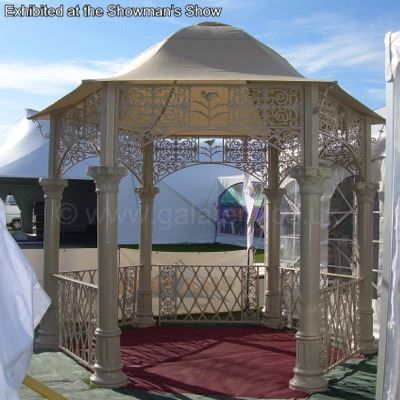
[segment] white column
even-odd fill
[[[267,250],[267,257],[265,257],[266,279],[265,302],[265,318],[262,324],[273,329],[282,329],[281,306],[280,279],[280,207],[282,198],[286,191],[285,189],[277,188],[264,188],[264,193],[266,197],[266,206],[265,208],[268,213],[267,220],[267,236],[266,240]]]
[[[133,325],[141,328],[155,326],[156,322],[153,316],[152,305],[151,273],[152,269],[152,233],[154,197],[159,191],[156,187],[149,186],[136,189],[139,195],[141,211],[139,252],[140,250],[140,262],[141,266],[139,271],[137,295],[136,313]]]
[[[37,347],[44,349],[57,349],[59,340],[58,327],[58,295],[57,284],[52,275],[59,273],[59,249],[60,227],[60,211],[62,194],[64,189],[67,185],[67,180],[55,178],[42,178],[38,181],[44,190],[45,208],[44,239],[44,269],[43,282],[45,290],[51,299],[51,304],[40,323],[39,334],[36,340]]]
[[[357,182],[355,188],[358,214],[357,219],[357,277],[363,280],[360,284],[359,303],[360,333],[360,349],[362,353],[367,354],[375,353],[377,349],[376,343],[373,334],[373,319],[372,296],[372,279],[373,257],[373,208],[375,196],[378,189],[378,184],[369,182]]]
[[[118,324],[118,300],[117,269],[118,265],[117,254],[117,224],[118,220],[117,209],[117,196],[120,179],[127,174],[126,168],[113,166],[109,167],[103,166],[89,167],[87,174],[95,179],[97,198],[97,219],[98,229],[97,233],[98,249],[98,317],[96,333],[96,362],[94,366],[94,373],[90,378],[91,382],[102,387],[115,388],[126,386],[127,378],[123,372],[120,354],[120,330]]]
[[[322,339],[320,321],[321,317],[320,304],[320,237],[321,203],[322,186],[325,178],[329,176],[329,170],[315,167],[298,167],[293,174],[299,184],[301,197],[301,220],[300,243],[300,302],[301,306],[300,319],[300,328],[296,335],[296,365],[294,369],[294,376],[290,381],[289,386],[293,389],[303,390],[310,393],[323,390],[327,387],[327,382],[324,378],[321,367],[321,345]]]

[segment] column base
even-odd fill
[[[327,388],[328,383],[326,379],[324,378],[321,366],[321,335],[306,335],[299,331],[296,335],[296,365],[294,369],[294,377],[290,380],[289,385],[290,389],[301,390],[309,393],[313,393],[323,391]]]
[[[363,341],[360,344],[360,352],[365,355],[369,355],[374,354],[378,351],[378,347],[376,339],[373,336],[373,338],[369,340]]]
[[[113,370],[102,368],[100,365],[96,364],[94,366],[95,373],[90,376],[90,382],[95,385],[105,388],[120,388],[126,386],[128,382],[126,375],[122,372],[120,368]]]
[[[282,329],[285,325],[281,317],[281,293],[268,290],[264,293],[265,303],[264,311],[265,315],[261,323],[263,327],[264,326],[273,329]]]
[[[281,330],[285,327],[285,323],[283,322],[281,318],[264,318],[263,320],[262,318],[260,325],[264,327],[277,330]]]
[[[38,337],[35,339],[34,344],[35,349],[42,350],[48,350],[55,351],[59,349],[58,340],[58,333],[48,332],[39,329]]]
[[[133,327],[140,328],[144,328],[153,327],[157,325],[157,321],[154,319],[153,315],[136,315],[134,320],[132,324]]]
[[[313,393],[325,391],[328,386],[328,382],[323,376],[320,371],[316,371],[315,374],[308,372],[300,371],[297,367],[294,370],[295,375],[289,382],[289,388],[293,390],[297,390],[304,391],[309,393]]]
[[[134,320],[132,324],[133,327],[142,328],[153,327],[157,325],[156,321],[153,316],[152,307],[152,291],[148,290],[138,289],[137,294],[137,305],[136,312]]]

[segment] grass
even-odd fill
[[[168,252],[222,252],[240,250],[244,250],[244,248],[237,246],[224,244],[220,244],[216,243],[217,244],[173,244],[153,245],[153,251]],[[255,262],[260,263],[264,262],[264,254],[263,249],[257,249],[255,256]],[[119,247],[123,248],[138,249],[139,245],[122,245]]]

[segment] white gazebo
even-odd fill
[[[152,308],[151,274],[152,268],[152,212],[157,182],[180,169],[197,164],[227,164],[249,173],[263,183],[267,206],[265,317],[258,322],[280,330],[284,314],[282,292],[284,275],[280,274],[280,204],[284,191],[279,185],[289,173],[298,181],[301,195],[301,247],[300,270],[294,273],[299,284],[301,308],[297,336],[297,355],[294,376],[290,382],[292,388],[315,392],[326,387],[321,349],[325,340],[340,331],[351,332],[349,345],[352,350],[368,353],[375,351],[372,323],[371,288],[372,264],[372,205],[377,186],[371,179],[371,124],[382,123],[382,118],[342,90],[335,81],[319,81],[305,78],[277,53],[240,29],[218,23],[201,23],[180,30],[139,56],[125,73],[108,79],[84,81],[79,87],[34,117],[50,117],[50,139],[49,176],[40,180],[45,193],[44,285],[52,300],[52,306],[42,322],[37,343],[43,347],[53,348],[59,345],[57,280],[52,276],[58,272],[59,230],[58,209],[65,184],[63,173],[76,163],[91,157],[100,157],[100,165],[89,168],[88,173],[96,182],[98,198],[98,275],[96,288],[97,304],[96,352],[91,382],[108,387],[122,387],[127,382],[121,366],[117,268],[116,215],[119,180],[129,171],[142,183],[139,192],[141,201],[140,265],[137,269],[136,310],[132,323],[136,328],[155,325]],[[358,214],[357,237],[357,275],[351,282],[336,284],[338,277],[320,278],[320,207],[322,186],[333,164],[339,164],[355,176]],[[176,271],[171,267],[160,271],[160,278],[167,287],[160,295],[160,318],[176,315]],[[330,301],[336,293],[352,313],[352,321],[344,320],[339,309],[321,307],[321,298]],[[246,311],[251,306],[257,314],[257,302],[247,296]],[[248,268],[247,273],[234,276],[248,281],[254,277]],[[335,312],[336,320],[331,325],[328,320]]]

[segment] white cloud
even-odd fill
[[[362,40],[354,34],[343,34],[324,39],[316,43],[304,43],[288,49],[283,53],[297,68],[302,69],[307,73],[315,73],[325,69],[329,69],[341,67],[368,66],[380,65],[383,59],[383,48],[382,50],[368,40]]]
[[[130,60],[120,59],[106,61],[90,60],[56,62],[54,63],[43,63],[35,61],[24,62],[20,61],[0,63],[0,90],[18,90],[23,92],[44,95],[57,95],[74,86],[79,84],[82,79],[92,79],[113,75],[120,71]]]
[[[383,34],[378,24],[371,19],[370,23],[360,22],[339,14],[329,13],[315,14],[306,17],[296,18],[291,20],[287,19],[273,22],[268,31],[257,36],[261,38],[271,37],[278,46],[279,51],[288,61],[307,75],[322,72],[326,75],[343,68],[362,67],[376,70],[381,68],[384,61]],[[286,26],[285,30],[281,37],[274,34],[278,26]]]
[[[374,98],[376,101],[384,103],[386,100],[386,91],[385,89],[373,88],[369,88],[368,90],[367,88],[367,93],[370,98]]]

